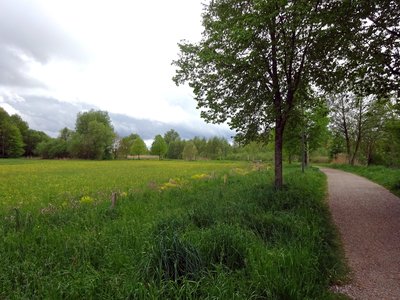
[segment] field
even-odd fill
[[[0,160],[0,209],[15,208],[44,208],[50,205],[57,206],[69,204],[80,201],[82,197],[88,196],[95,201],[103,201],[110,198],[111,192],[128,193],[133,193],[149,186],[156,186],[176,177],[189,178],[193,175],[213,172],[219,175],[230,172],[234,168],[246,167],[246,163],[230,162],[194,162],[172,161],[87,161],[49,160]]]
[[[0,160],[2,208],[0,212],[0,233],[3,238],[0,242],[0,298],[23,299],[41,298],[137,299],[338,299],[329,292],[329,286],[342,280],[345,272],[335,233],[325,201],[326,183],[324,175],[316,169],[311,169],[305,174],[292,167],[285,170],[286,185],[284,191],[274,191],[272,173],[266,165],[262,167],[244,163],[221,162],[113,161],[108,162]],[[110,207],[110,192],[116,192],[117,202],[114,208]]]

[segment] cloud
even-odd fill
[[[31,1],[13,0],[2,0],[0,3],[0,86],[23,87],[44,87],[43,83],[29,76],[29,65],[34,62],[45,64],[54,58],[82,62],[87,58],[84,49],[71,37],[53,20]]]

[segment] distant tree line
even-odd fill
[[[21,117],[15,114],[10,116],[4,109],[0,107],[0,158],[14,158],[24,156],[28,157],[36,154],[35,151],[39,143],[50,138],[43,132],[34,130],[29,128],[27,122],[23,121]]]
[[[139,134],[133,133],[125,137],[118,137],[114,130],[109,116],[106,111],[98,111],[92,110],[85,112],[78,113],[75,124],[75,129],[63,128],[56,138],[52,138],[43,132],[30,129],[27,123],[18,115],[9,115],[4,109],[0,108],[0,158],[30,157],[35,156],[47,159],[54,159],[69,158],[101,160],[106,159],[125,159],[130,158],[141,159],[143,155],[151,155],[156,156],[160,159],[181,159],[190,161],[197,160],[221,160],[225,159],[246,160],[258,160],[272,158],[267,152],[272,150],[256,142],[244,146],[237,143],[231,145],[225,138],[215,137],[207,139],[203,137],[195,137],[188,140],[182,139],[177,131],[172,128],[163,135],[156,135],[149,149]]]

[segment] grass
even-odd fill
[[[345,165],[333,164],[328,166],[330,167],[340,169],[349,172],[354,173],[367,178],[385,187],[398,196],[400,196],[400,169],[396,168],[390,168],[382,166],[355,166]]]
[[[143,184],[141,189],[131,189],[119,194],[116,207],[111,210],[109,201],[99,199],[79,201],[73,205],[63,205],[57,193],[49,210],[38,210],[34,203],[14,209],[2,210],[0,217],[0,233],[3,238],[0,242],[0,298],[55,298],[201,299],[337,299],[329,290],[329,286],[343,279],[344,270],[335,234],[325,200],[326,184],[325,175],[313,168],[302,174],[296,168],[285,168],[286,185],[284,190],[276,192],[272,186],[272,172],[267,170],[254,170],[229,163],[197,165],[190,171],[192,164],[171,162],[177,164],[173,179],[169,180],[167,175],[156,187]],[[141,173],[141,177],[146,182],[148,174]],[[151,168],[153,162],[144,162]]]
[[[49,206],[59,206],[63,204],[78,201],[83,197],[89,196],[96,201],[101,201],[109,197],[112,191],[130,193],[145,189],[150,185],[155,186],[177,176],[188,177],[200,173],[227,172],[233,168],[240,168],[246,165],[238,162],[194,162],[172,161],[91,161],[67,160],[0,159],[0,210],[17,207],[21,208],[25,207],[33,209],[42,208]]]

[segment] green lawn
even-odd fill
[[[316,169],[310,169],[304,175],[297,168],[289,167],[285,169],[285,188],[281,191],[274,191],[272,170],[260,170],[249,164],[226,162],[141,162],[121,161],[99,162],[73,161],[15,161],[1,162],[1,172],[7,175],[8,185],[2,183],[1,191],[5,196],[11,194],[0,212],[0,259],[0,298],[23,299],[78,299],[338,299],[328,291],[330,285],[344,278],[345,271],[325,200],[326,177]],[[15,204],[15,193],[10,185],[30,190],[21,192],[17,209],[10,208]],[[108,193],[119,189],[117,205],[111,210]]]

